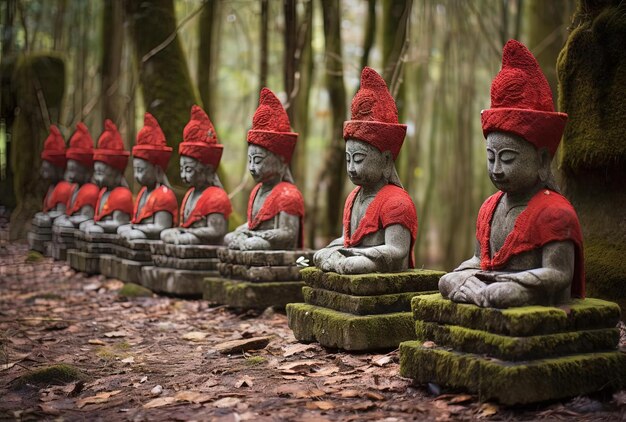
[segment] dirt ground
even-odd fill
[[[260,315],[235,313],[222,307],[209,307],[206,302],[155,296],[151,297],[125,298],[117,293],[123,285],[120,281],[73,272],[65,263],[29,255],[25,244],[0,243],[0,420],[174,420],[263,421],[267,420],[330,421],[475,420],[523,420],[550,419],[617,420],[626,418],[626,391],[523,407],[506,407],[493,403],[481,403],[477,397],[459,392],[441,390],[437,385],[419,386],[399,376],[397,350],[386,354],[350,354],[297,343],[288,327],[285,314],[268,310]],[[265,348],[245,352],[219,353],[225,341],[271,336]],[[66,372],[51,378],[36,378],[39,369],[61,364]]]

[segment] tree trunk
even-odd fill
[[[219,42],[219,19],[220,13],[219,4],[219,0],[208,0],[200,15],[198,29],[200,40],[198,54],[198,64],[196,72],[197,77],[199,94],[205,111],[213,119],[215,115],[215,105],[217,102],[216,76],[217,77]]]
[[[19,111],[12,128],[11,166],[14,176],[14,190],[16,195],[17,205],[11,216],[10,240],[24,239],[30,218],[42,208],[42,201],[45,185],[38,175],[41,160],[40,155],[51,124],[58,118],[64,91],[65,69],[62,59],[54,55],[34,54],[22,57],[17,61],[12,81],[16,91],[17,104]]]
[[[268,57],[269,27],[268,23],[269,19],[269,7],[268,0],[261,0],[261,12],[260,35],[260,45],[259,68],[259,92],[263,88],[267,86],[268,66]]]
[[[319,230],[318,233],[325,244],[333,238],[339,237],[341,232],[341,217],[344,199],[343,187],[346,177],[346,172],[344,162],[345,147],[343,139],[343,123],[346,118],[347,111],[346,102],[346,94],[343,76],[342,49],[341,36],[341,9],[339,0],[322,0],[323,20],[325,43],[325,60],[326,84],[330,100],[331,114],[331,138],[327,150],[327,154],[319,179],[314,196],[315,209],[310,223]],[[324,214],[319,216],[320,192],[324,193],[323,204],[325,208]],[[309,244],[313,244],[313,239],[309,239]]]
[[[180,39],[177,35],[176,19],[173,0],[144,0],[127,2],[127,11],[130,16],[130,25],[135,51],[136,60],[139,67],[139,79],[146,111],[154,115],[158,121],[166,137],[168,144],[175,149],[167,169],[167,175],[179,194],[183,192],[179,172],[178,145],[182,138],[182,131],[188,121],[191,106],[198,102],[191,80],[185,55],[181,46]]]
[[[104,2],[103,13],[102,42],[103,50],[102,61],[101,86],[102,116],[103,120],[109,118],[118,124],[123,114],[124,110],[121,92],[121,82],[120,78],[123,38],[124,31],[123,26],[124,17],[123,12],[123,4],[122,0],[108,0]]]
[[[297,67],[296,47],[297,37],[296,29],[297,25],[296,0],[284,0],[283,4],[285,28],[283,34],[284,45],[283,66],[283,74],[284,86],[287,98],[286,111],[292,123],[294,119],[295,102],[294,100],[297,93],[294,88],[295,86],[295,75]]]
[[[585,243],[585,266],[589,295],[611,298],[626,298],[626,226],[624,218],[626,214],[626,106],[622,96],[626,89],[626,32],[624,28],[624,17],[626,13],[626,4],[618,0],[608,1],[579,0],[570,35],[558,59],[559,97],[560,109],[569,115],[561,146],[562,152],[561,166],[564,172],[564,191],[575,207],[580,219]]]

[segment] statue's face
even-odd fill
[[[50,181],[59,180],[59,172],[62,170],[46,160],[42,160],[40,168],[40,175],[42,179]]]
[[[75,183],[82,184],[87,182],[90,177],[89,170],[84,166],[77,161],[71,159],[67,161],[67,163],[64,178],[67,182],[71,183]]]
[[[196,159],[188,156],[180,156],[180,174],[182,181],[189,185],[196,187],[204,186],[214,178],[214,168],[210,165],[204,165]]]
[[[263,183],[277,179],[281,181],[286,168],[286,165],[281,158],[277,155],[262,147],[256,145],[250,144],[248,148],[248,168],[251,175],[257,183]]]
[[[119,171],[113,167],[103,162],[97,161],[94,164],[94,180],[96,184],[100,187],[106,187],[110,189],[117,187],[119,185],[120,177],[121,176]]]
[[[377,184],[383,177],[384,169],[386,165],[386,160],[382,153],[376,148],[364,142],[350,139],[346,141],[346,162],[348,175],[352,183],[359,186],[367,186]]]
[[[534,188],[540,181],[539,171],[541,167],[541,161],[537,149],[530,143],[514,135],[500,132],[492,132],[487,137],[487,152],[489,177],[494,185],[500,190],[507,193],[524,193]]]
[[[157,177],[158,173],[157,166],[152,164],[144,159],[138,158],[133,158],[133,162],[134,176],[136,180],[140,185],[145,186],[151,186],[157,184]]]

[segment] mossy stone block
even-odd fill
[[[398,312],[410,312],[411,300],[415,295],[424,294],[421,292],[408,292],[382,295],[368,296],[355,296],[324,289],[312,288],[308,286],[303,286],[303,294],[305,303],[319,306],[339,311],[357,315],[363,315],[378,314]]]
[[[517,363],[436,348],[424,348],[421,341],[410,341],[400,344],[400,375],[414,379],[418,384],[434,383],[451,387],[465,389],[472,393],[478,394],[481,401],[496,400],[506,405],[523,404],[552,400],[587,394],[607,388],[612,389],[619,389],[624,387],[626,380],[626,355],[618,351],[570,355],[562,357],[525,361]]]
[[[302,278],[309,287],[330,290],[351,295],[364,296],[382,295],[396,293],[433,291],[438,289],[438,280],[446,273],[441,271],[418,269],[395,273],[377,273],[354,275],[343,275],[332,272],[324,272],[314,267],[310,267],[300,270]]]
[[[619,320],[621,310],[617,304],[599,299],[574,299],[570,303],[556,307],[538,306],[530,306],[504,309],[482,308],[472,304],[456,303],[444,298],[439,294],[415,296],[412,300],[412,308],[415,320],[460,326],[510,336],[530,336],[578,330],[613,328]]]
[[[150,244],[151,253],[155,255],[164,255],[181,259],[198,259],[202,258],[217,259],[217,250],[225,248],[223,246],[213,245],[179,245],[162,242],[155,242]]]
[[[117,273],[119,266],[118,261],[121,259],[114,255],[100,255],[99,266],[100,274],[104,275],[105,277],[119,279],[118,272]]]
[[[141,285],[155,292],[171,295],[190,298],[201,298],[203,294],[203,282],[204,278],[219,275],[214,271],[204,271],[182,270],[152,266],[143,266],[141,269]]]
[[[67,261],[70,267],[77,271],[86,273],[90,275],[96,274],[100,274],[100,260],[104,255],[90,253],[73,249],[67,250]]]
[[[118,295],[124,297],[130,298],[137,297],[152,297],[153,294],[151,290],[147,288],[134,283],[125,283],[123,287],[119,290]]]
[[[296,261],[301,256],[311,261],[315,251],[309,249],[287,250],[273,250],[243,251],[224,248],[218,251],[218,256],[222,262],[231,264],[255,267],[270,266],[296,266]]]
[[[336,348],[352,351],[368,351],[392,349],[397,348],[400,343],[404,341],[415,339],[414,323],[410,312],[402,312],[364,316],[354,315],[304,303],[292,303],[286,306],[289,327],[299,341],[308,342],[316,341],[325,347]]]
[[[291,281],[300,280],[300,269],[296,266],[251,266],[219,262],[218,267],[219,272],[223,277],[240,280],[256,282]]]
[[[444,325],[430,322],[416,321],[416,335],[418,339],[424,341],[429,340],[434,342],[441,347],[451,348],[457,351],[469,353],[482,354],[499,359],[511,361],[520,361],[561,356],[571,354],[608,351],[616,349],[619,341],[619,329],[615,328],[575,331],[543,335],[520,337],[505,336],[453,325]]]
[[[303,282],[299,281],[255,282],[249,282],[225,279],[216,277],[209,277],[204,279],[204,299],[216,304],[223,304],[233,308],[246,309],[256,309],[261,310],[271,307],[283,309],[288,303],[299,302],[303,301],[302,292]]]
[[[187,258],[183,259],[173,256],[152,254],[152,259],[155,266],[168,268],[172,268],[184,270],[198,270],[213,271],[217,272],[217,266],[220,261],[216,258]]]

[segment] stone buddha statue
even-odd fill
[[[291,132],[289,118],[281,103],[271,90],[263,88],[260,94],[259,105],[254,115],[252,128],[248,133],[248,168],[257,185],[253,189],[248,200],[247,222],[225,236],[224,241],[229,248],[243,250],[284,250],[301,248],[303,244],[303,229],[304,203],[302,195],[294,183],[289,166],[297,140],[297,133]]]
[[[323,271],[331,271],[343,274],[359,274],[377,272],[395,272],[414,267],[413,248],[417,232],[417,219],[415,207],[410,197],[401,185],[394,164],[406,135],[406,125],[398,124],[397,108],[382,77],[369,67],[364,67],[361,77],[361,85],[351,105],[352,120],[344,122],[344,138],[346,142],[346,158],[348,177],[357,186],[349,195],[345,203],[343,218],[343,236],[335,240],[314,255],[314,264]]]
[[[165,172],[173,149],[167,146],[165,136],[157,121],[151,114],[146,112],[144,119],[144,126],[137,135],[137,142],[132,151],[134,174],[135,178],[142,186],[135,201],[131,222],[132,223],[118,227],[117,233],[128,240],[143,239],[159,239],[162,231],[176,224],[178,208],[175,195],[169,184]]]
[[[567,114],[554,112],[551,90],[536,60],[523,44],[511,39],[505,46],[503,52],[502,69],[493,81],[491,89],[491,108],[482,112],[481,119],[486,142],[489,178],[499,191],[487,199],[480,209],[477,223],[475,255],[441,278],[439,284],[441,294],[455,302],[471,303],[484,307],[503,308],[530,305],[555,305],[569,301],[573,297],[584,297],[585,289],[582,236],[576,212],[566,198],[559,194],[550,169],[550,164],[559,144],[567,119]]]
[[[81,223],[80,229],[87,233],[116,233],[119,226],[129,223],[133,208],[133,201],[132,194],[124,177],[124,171],[128,162],[129,152],[125,150],[121,136],[115,124],[110,120],[106,118],[103,132],[98,141],[98,146],[94,153],[94,179],[99,189],[93,219]]]
[[[51,125],[49,134],[44,143],[44,147],[41,156],[42,160],[39,173],[42,179],[50,183],[43,201],[42,211],[35,214],[33,218],[33,224],[42,227],[51,227],[53,220],[61,215],[65,213],[66,206],[71,194],[72,185],[63,179],[67,162],[66,153],[65,142],[59,130],[55,125]]]
[[[218,144],[216,133],[212,123],[206,113],[199,106],[194,105],[191,110],[191,118],[183,132],[183,142],[179,143],[180,166],[181,179],[191,186],[184,197],[180,210],[180,227],[163,230],[160,236],[165,243],[182,244],[221,244],[228,228],[228,218],[232,210],[231,204],[227,194],[224,190],[216,172],[223,152],[223,145]]]
[[[92,177],[93,163],[93,140],[88,130],[87,126],[83,123],[79,122],[74,133],[70,139],[69,146],[66,152],[67,164],[64,177],[67,182],[71,184],[71,194],[66,207],[65,213],[54,220],[54,226],[72,228],[78,227],[80,223],[93,218],[98,194],[98,187],[90,181]]]

